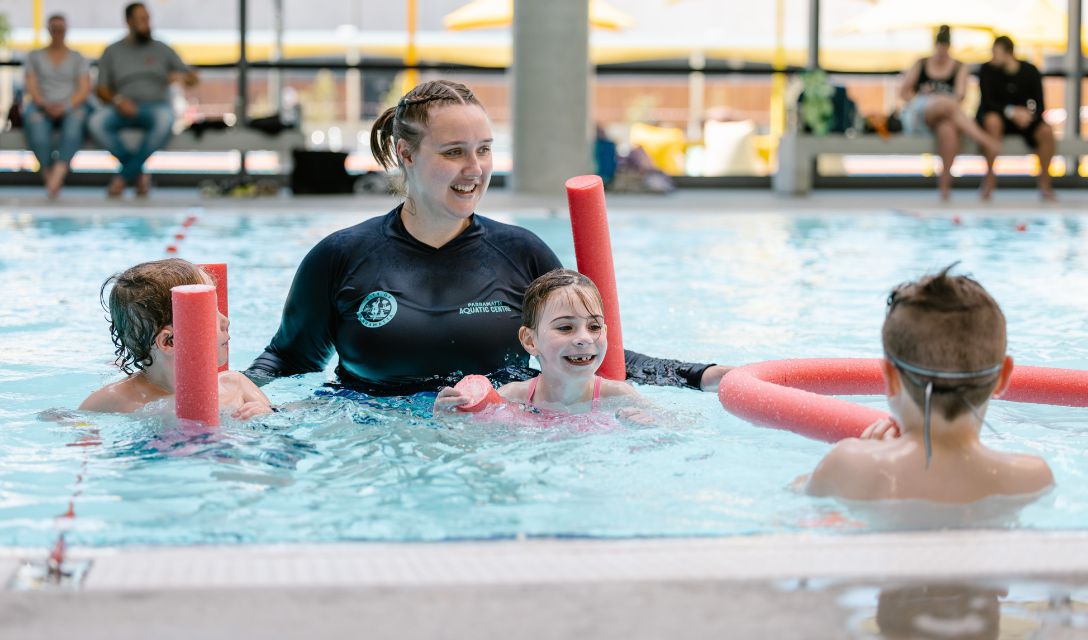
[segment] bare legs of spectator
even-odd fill
[[[947,118],[931,126],[936,140],[938,153],[942,162],[942,170],[938,178],[939,193],[941,201],[949,201],[950,193],[952,182],[951,168],[960,145],[960,138],[956,125]]]
[[[1053,190],[1051,177],[1049,173],[1049,168],[1055,152],[1055,135],[1049,124],[1042,122],[1036,127],[1034,134],[1036,149],[1040,167],[1037,182],[1041,197],[1048,202],[1056,199]]]
[[[982,180],[980,191],[980,198],[985,201],[989,201],[996,186],[996,176],[994,172],[994,163],[1000,150],[1000,143],[1004,134],[1004,125],[1001,115],[995,112],[988,112],[984,114],[983,127],[989,135],[998,141],[998,148],[990,151],[983,150],[988,170]]]
[[[991,152],[996,154],[999,149],[999,142],[985,131],[974,121],[965,115],[955,100],[946,96],[933,96],[929,100],[924,113],[926,123],[934,133],[937,141],[938,151],[944,166],[939,182],[941,200],[949,200],[951,184],[951,166],[959,146],[960,134],[965,135],[977,143],[984,154]]]
[[[933,125],[946,120],[952,122],[958,131],[978,144],[983,153],[990,151],[996,153],[1000,147],[999,139],[990,135],[972,119],[963,112],[952,98],[945,96],[934,96],[929,100],[924,115],[927,125],[935,129]]]
[[[1033,135],[1040,167],[1037,182],[1041,197],[1045,200],[1050,201],[1055,200],[1049,169],[1054,155],[1056,146],[1054,133],[1052,127],[1044,121],[1037,125]],[[986,154],[987,172],[983,179],[980,191],[980,197],[984,200],[989,200],[996,185],[996,177],[993,170],[993,165],[1000,147],[995,152]],[[1004,124],[1000,113],[990,112],[984,115],[983,125],[987,133],[1000,141],[1004,133]]]

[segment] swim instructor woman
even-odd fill
[[[279,331],[246,373],[259,384],[275,377],[323,370],[335,351],[340,360],[336,372],[342,385],[374,395],[400,395],[438,389],[469,373],[487,374],[501,382],[531,377],[527,357],[517,338],[523,293],[533,279],[562,265],[545,243],[528,230],[487,219],[474,213],[488,185],[492,170],[492,130],[483,106],[466,86],[440,79],[418,85],[377,120],[371,134],[371,149],[376,159],[387,169],[398,165],[405,179],[405,201],[387,214],[335,232],[318,243],[302,261],[289,291]],[[655,359],[628,352],[628,377],[651,382],[714,388],[725,368]]]

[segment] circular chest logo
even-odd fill
[[[387,324],[395,316],[397,309],[397,302],[392,295],[384,291],[376,291],[367,295],[361,303],[356,317],[362,325],[368,328],[376,328]]]

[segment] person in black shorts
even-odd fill
[[[1055,138],[1053,130],[1043,119],[1044,106],[1041,74],[1035,66],[1014,56],[1014,42],[1007,36],[1000,36],[994,40],[991,61],[981,66],[978,73],[981,93],[981,100],[976,119],[989,134],[999,140],[1006,134],[1019,134],[1029,147],[1034,149],[1039,159],[1038,186],[1043,199],[1054,200],[1054,195],[1049,170],[1055,149]],[[988,201],[997,183],[993,168],[997,153],[986,152],[987,171],[981,190],[981,198]]]
[[[370,150],[385,168],[400,168],[404,201],[384,216],[375,217],[326,237],[302,260],[288,294],[279,331],[245,373],[258,384],[280,376],[322,371],[335,353],[338,357],[337,378],[343,387],[373,395],[391,396],[438,390],[469,374],[484,374],[500,384],[535,376],[518,338],[524,293],[533,279],[562,266],[550,248],[530,231],[480,216],[474,212],[488,185],[492,170],[492,128],[481,103],[467,86],[439,79],[417,86],[374,122]],[[660,359],[626,351],[627,378],[642,382],[715,390],[728,367]]]

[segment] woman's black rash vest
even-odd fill
[[[402,395],[439,389],[470,373],[488,374],[499,383],[535,376],[518,338],[524,292],[533,279],[562,265],[544,241],[525,229],[473,215],[466,230],[438,249],[418,241],[405,230],[398,207],[388,214],[333,233],[315,246],[303,260],[291,285],[279,329],[266,349],[245,373],[260,385],[276,377],[323,370],[335,351],[339,358],[336,373],[342,385],[374,395]],[[706,365],[656,359],[632,352],[625,353],[629,378],[653,384],[697,387]]]

